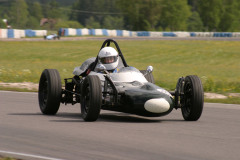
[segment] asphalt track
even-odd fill
[[[85,122],[81,119],[81,115],[79,109],[79,105],[61,105],[59,112],[56,116],[45,116],[40,113],[36,93],[25,93],[0,91],[0,155],[15,157],[27,160],[41,159],[46,160],[114,160],[182,160],[239,160],[240,156],[240,105],[235,105],[215,104],[205,103],[203,114],[200,120],[196,122],[187,122],[183,120],[180,110],[175,110],[165,117],[153,118],[145,118],[123,113],[102,111],[99,119],[95,122]]]

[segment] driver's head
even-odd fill
[[[107,70],[115,70],[113,69],[117,68],[118,64],[119,56],[118,58],[118,53],[114,48],[110,47],[105,47],[101,49],[98,55],[99,62],[105,66]]]

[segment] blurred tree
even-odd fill
[[[192,6],[191,7],[191,11],[193,12],[196,12],[198,7],[198,1],[200,0],[188,0],[188,5]]]
[[[40,27],[40,22],[37,18],[33,16],[29,16],[26,26],[26,28],[31,29],[39,29]]]
[[[220,22],[218,28],[219,31],[225,31],[223,32],[230,31],[237,31],[239,27],[239,12],[240,12],[238,8],[237,0],[223,0],[223,14],[222,14]]]
[[[110,0],[79,0],[75,2],[72,7],[72,11],[70,15],[70,20],[76,20],[85,26],[87,25],[87,20],[89,24],[89,20],[93,20],[100,24],[102,24],[103,21],[105,16],[110,15],[116,15],[118,14],[114,14],[120,10],[117,8],[116,1]],[[91,18],[92,16],[93,18],[93,19]]]
[[[128,29],[133,30],[141,30],[141,28],[142,27],[138,26],[140,17],[140,3],[143,1],[133,0],[130,1],[126,0],[119,0],[118,3],[118,4],[123,12],[125,13],[124,17],[125,25],[126,23],[125,27]]]
[[[91,18],[86,19],[86,27],[89,28],[101,28],[101,26],[99,22],[94,19],[94,17],[89,17]]]
[[[182,31],[187,29],[187,21],[190,15],[190,8],[187,3],[187,0],[177,0],[171,1],[167,0],[163,0],[163,5],[161,17],[161,23],[163,27],[164,28],[165,28],[169,27],[171,31]]]
[[[61,18],[61,13],[59,9],[59,4],[55,1],[57,0],[51,0],[50,2],[44,1],[46,0],[41,0],[44,5],[43,10],[43,14],[45,18],[42,18],[40,23],[41,23],[40,25],[45,29],[53,30],[54,29],[57,22],[57,20]]]
[[[49,6],[49,2],[48,4],[49,0],[40,0],[40,2],[42,5],[42,11],[44,18],[47,18],[48,16]]]
[[[10,12],[9,8],[11,8],[12,1],[0,1],[0,17],[3,19],[8,19],[9,21],[9,10]]]
[[[55,29],[64,28],[83,28],[83,27],[79,22],[75,21],[66,21],[61,19],[59,20],[58,21],[56,25],[55,24]]]
[[[56,0],[50,0],[52,1],[46,0],[40,0],[42,7],[42,14],[43,16],[39,15],[39,17],[41,16],[41,18],[49,18],[56,19],[61,17],[61,11],[59,9],[59,5]]]
[[[142,15],[141,17],[143,18],[143,22],[145,22],[147,28],[145,29],[148,30],[156,30],[157,26],[156,26],[158,22],[161,15],[161,11],[162,7],[161,2],[162,4],[162,0],[147,0],[146,2],[145,0],[142,8],[140,11],[141,15]]]
[[[123,17],[117,17],[109,16],[105,16],[104,18],[102,27],[108,29],[125,29],[123,28],[124,24]]]
[[[9,16],[12,26],[12,27],[17,28],[25,28],[27,24],[29,14],[28,10],[28,6],[26,2],[24,1],[26,0],[15,0],[14,2],[13,0],[12,6],[11,6],[9,14],[10,14],[10,18]]]
[[[7,26],[0,17],[0,28],[6,28]]]
[[[15,28],[28,28],[39,29],[39,22],[42,18],[46,18],[47,22],[43,28],[48,29],[57,29],[61,26],[76,28],[88,27],[93,28],[121,29],[136,30],[154,30],[175,31],[179,30],[200,31],[240,31],[240,0],[75,0],[75,2],[70,9],[63,5],[59,6],[59,0],[10,0],[2,1],[0,0],[0,17],[8,19],[10,25]],[[61,4],[71,4],[74,0],[69,1],[61,0]]]
[[[236,31],[240,31],[240,1],[237,0],[236,2],[238,3],[236,4],[237,6],[236,5],[238,12],[236,16],[237,16],[237,21],[235,25],[238,25],[234,28],[236,28]]]
[[[162,5],[161,4],[162,0],[140,0],[142,1],[134,0],[130,0],[132,1],[126,0],[119,0],[118,3],[122,11],[122,12],[126,13],[124,15],[125,26],[127,29],[134,30],[156,30],[159,17],[160,17]]]
[[[196,12],[192,12],[192,15],[188,18],[187,25],[188,25],[187,28],[188,31],[202,31],[203,29],[203,24],[201,19],[198,13],[199,12],[194,11]]]
[[[49,4],[49,8],[47,9],[49,9],[48,13],[47,17],[48,16],[47,18],[51,18],[56,19],[61,17],[61,13],[60,12],[58,2],[57,4],[56,0],[51,0]]]
[[[40,21],[43,17],[42,8],[40,3],[39,2],[35,2],[27,0],[26,3],[27,1],[28,7],[29,15],[26,27],[28,28],[35,29],[40,29]]]
[[[222,0],[200,0],[198,4],[198,10],[201,18],[203,22],[205,28],[209,31],[216,31],[218,28],[220,21],[221,17],[221,13],[223,12],[222,4]]]
[[[44,18],[42,11],[42,8],[40,3],[38,2],[32,2],[34,3],[30,3],[28,4],[29,8],[29,11],[30,15],[36,18],[39,22],[40,24],[40,20],[43,18]]]

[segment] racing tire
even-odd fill
[[[181,95],[180,101],[181,105],[181,109],[183,117],[186,121],[197,121],[200,117],[202,113],[204,101],[204,97],[203,88],[201,81],[198,76],[192,75],[185,77],[185,80],[183,90],[184,93],[182,97]]]
[[[39,83],[38,97],[40,109],[43,114],[50,115],[55,115],[57,112],[59,108],[61,100],[62,94],[62,88],[61,79],[59,73],[56,69],[46,69],[42,72]]]
[[[102,91],[101,82],[98,76],[94,75],[90,75],[86,77],[82,85],[81,90],[81,108],[82,118],[86,121],[96,121],[98,118],[100,113],[102,102]]]
[[[152,73],[148,73],[146,74],[147,71],[146,70],[140,70],[140,71],[144,76],[146,78],[146,80],[151,83],[155,84],[155,81]],[[145,74],[146,74],[146,75]]]

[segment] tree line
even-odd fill
[[[28,28],[37,29],[44,28],[57,29],[61,27],[66,28],[80,28],[84,27],[91,28],[122,29],[137,31],[218,31],[231,32],[240,31],[240,0],[75,0],[70,6],[66,6],[61,0],[7,0],[4,2],[0,2],[0,18],[7,19],[13,28]],[[47,24],[40,26],[39,23],[42,18],[47,18],[55,20],[53,25]],[[1,21],[0,23],[0,27],[4,27]]]

